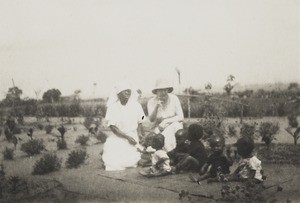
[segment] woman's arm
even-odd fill
[[[153,99],[154,100],[150,100],[147,106],[148,111],[149,115],[149,119],[152,123],[153,122],[156,120],[158,108],[161,106],[161,102],[157,102]]]
[[[113,125],[110,125],[110,128],[114,134],[121,138],[127,139],[130,144],[134,145],[138,144],[137,143],[132,137],[128,136],[117,127]]]

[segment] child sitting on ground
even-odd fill
[[[262,183],[263,181],[261,162],[255,155],[253,155],[254,146],[254,142],[252,138],[245,136],[239,139],[238,139],[235,145],[237,147],[237,151],[238,155],[242,157],[242,159],[239,163],[239,165],[235,171],[230,175],[228,177],[228,181],[239,181],[254,180],[254,182],[258,183]]]
[[[191,180],[197,182],[198,184],[203,180],[207,179],[207,182],[210,182],[214,180],[217,180],[217,173],[220,172],[223,174],[229,174],[230,172],[229,167],[233,165],[233,160],[231,156],[230,157],[230,152],[228,149],[224,155],[225,139],[223,136],[219,135],[215,135],[210,138],[209,143],[209,144],[211,148],[212,154],[209,156],[207,161],[201,169],[200,174],[199,172],[200,177],[196,178],[191,175],[189,176]]]
[[[187,137],[190,142],[188,150],[188,155],[179,162],[173,169],[176,174],[182,170],[187,171],[200,171],[200,170],[206,161],[207,159],[207,154],[205,148],[203,144],[200,140],[202,138],[203,134],[203,127],[197,124],[191,124],[188,128],[188,132]]]
[[[175,133],[176,143],[176,148],[171,151],[167,153],[170,158],[170,165],[175,165],[177,164],[188,155],[188,151],[189,145],[187,142],[187,131],[182,129],[180,129]]]
[[[156,150],[151,147],[153,138],[156,134],[151,132],[152,133],[147,134],[141,141],[141,146],[142,144],[143,149],[140,150],[138,147],[138,151],[142,152],[141,153],[141,158],[138,162],[138,165],[143,167],[150,166],[152,165],[152,161],[151,159],[152,155],[155,151]]]
[[[170,160],[166,152],[162,149],[164,146],[165,137],[161,134],[157,134],[152,138],[152,142],[151,146],[156,150],[152,155],[152,166],[149,168],[145,170],[141,170],[140,173],[141,175],[149,177],[154,177],[163,176],[169,174],[170,174],[171,170],[170,164]]]

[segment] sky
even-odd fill
[[[244,84],[252,84],[300,82],[300,35],[299,31],[300,21],[300,1],[295,0],[157,0],[44,0],[0,0],[0,99],[4,98],[9,87],[14,84],[24,91],[22,97],[36,98],[35,92],[40,92],[39,99],[47,89],[58,88],[63,95],[70,95],[76,90],[81,89],[83,98],[107,97],[116,82],[126,79],[130,81],[134,87],[141,89],[145,95],[150,94],[157,78],[167,78],[174,86],[176,91],[191,86],[199,89],[204,89],[204,85],[210,82],[213,87],[221,87],[225,85],[227,76],[231,74],[235,76],[235,83]],[[181,85],[179,86],[176,68],[181,71]]]

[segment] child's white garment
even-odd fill
[[[166,151],[162,150],[158,150],[152,154],[152,165],[155,166],[158,161],[162,159],[166,159],[165,161],[160,164],[159,165],[157,168],[162,171],[169,172],[171,171],[170,162],[170,160],[168,156]]]
[[[261,172],[262,168],[261,166],[261,162],[256,156],[252,156],[254,157],[243,159],[241,160],[239,164],[240,169],[239,174],[240,177],[245,179],[249,178],[251,171],[255,170],[255,174],[254,178],[258,180],[263,181]]]

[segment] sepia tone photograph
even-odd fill
[[[30,202],[147,202],[277,202],[296,203],[300,201],[300,0],[292,0],[136,0],[0,0],[0,202],[17,203]]]

